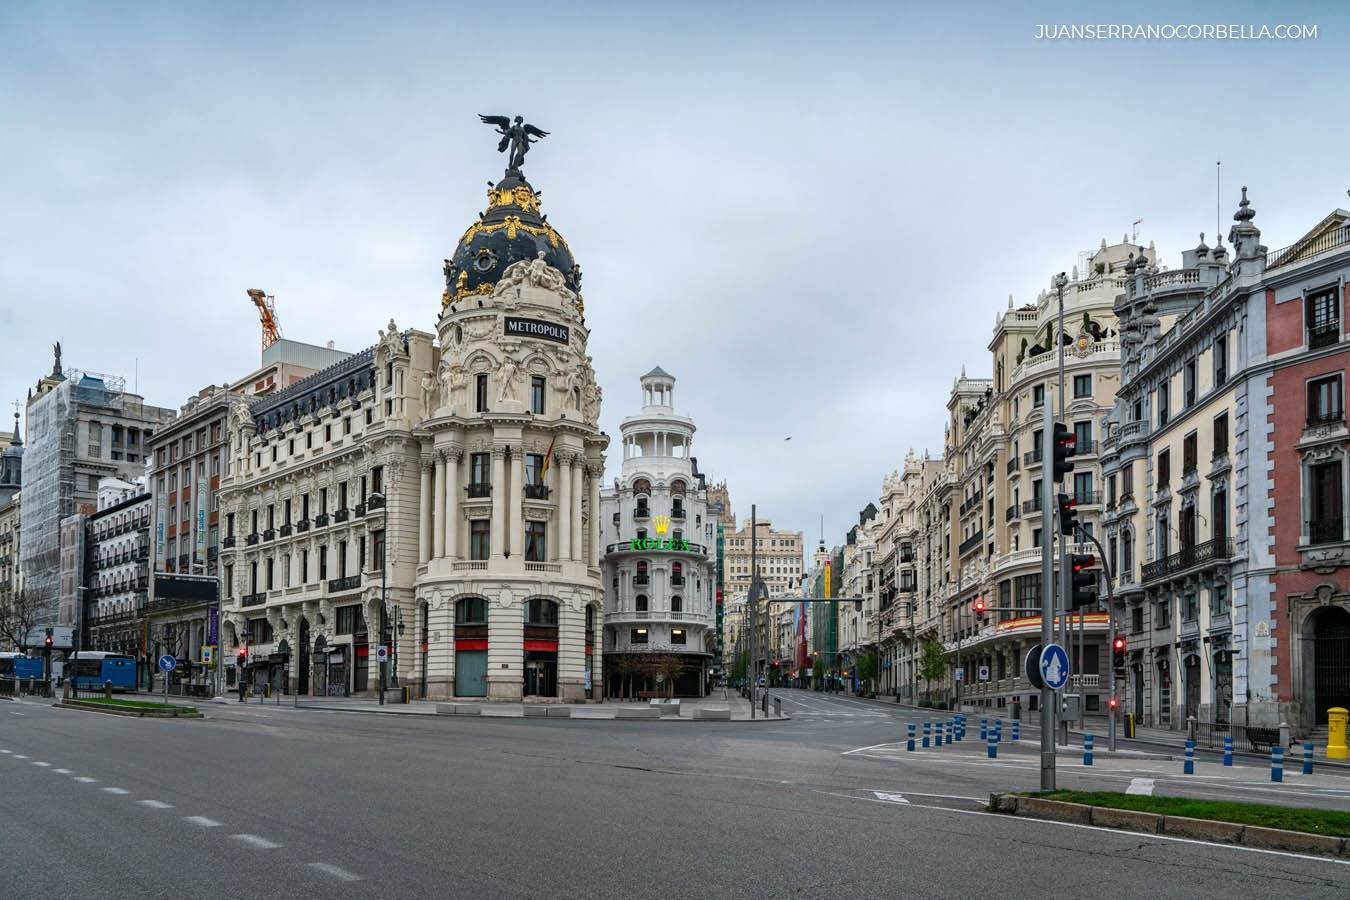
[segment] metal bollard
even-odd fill
[[[997,759],[998,744],[991,734],[987,739],[987,758],[992,759]]]
[[[774,711],[775,717],[780,717],[780,719],[782,715],[781,708],[781,699],[776,697],[774,699]]]
[[[983,741],[987,741],[988,737],[988,722],[987,718],[980,718],[980,739]]]
[[[1284,747],[1278,745],[1271,748],[1271,781],[1276,783],[1283,782]]]
[[[922,747],[926,749],[930,746],[930,739],[931,723],[929,720],[925,720],[923,726]]]
[[[1191,775],[1194,774],[1195,768],[1194,751],[1195,753],[1195,741],[1188,738],[1185,744],[1183,770],[1183,774]]]
[[[945,744],[950,745],[953,741],[954,723],[949,719],[945,728]]]
[[[1305,742],[1303,745],[1303,758],[1302,775],[1313,775],[1313,762],[1314,746],[1312,742]]]
[[[1011,727],[1011,740],[1014,742],[1020,742],[1020,719],[1013,719]]]
[[[964,739],[965,733],[966,718],[964,714],[958,714],[956,717],[957,723],[956,740],[961,743]]]
[[[1094,737],[1093,734],[1084,734],[1083,739],[1083,766],[1093,766]]]
[[[996,742],[1001,742],[1002,734],[1002,718],[996,720],[994,730],[994,737]]]
[[[1223,766],[1230,767],[1233,765],[1233,739],[1231,735],[1227,735],[1224,739]]]
[[[915,723],[911,722],[907,724],[907,737],[906,750],[912,752],[915,750],[916,738],[916,727]]]

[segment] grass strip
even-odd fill
[[[1030,792],[1023,795],[1086,805],[1267,827],[1337,837],[1350,837],[1350,812],[1313,808],[1291,807],[1254,803],[1206,800],[1177,797],[1137,795],[1109,792],[1060,790],[1048,792]]]
[[[194,707],[156,702],[129,700],[118,698],[94,697],[75,697],[74,700],[85,703],[91,703],[119,707],[155,710],[168,710],[177,709],[192,712],[196,711]]]

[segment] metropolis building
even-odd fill
[[[446,280],[435,333],[387,327],[375,345],[263,399],[235,402],[229,421],[229,470],[220,487],[226,531],[222,541],[226,660],[243,662],[243,677],[301,693],[330,694],[375,691],[386,665],[388,683],[423,697],[550,698],[573,702],[601,695],[597,632],[601,613],[599,495],[607,438],[597,427],[601,397],[588,352],[578,267],[566,242],[540,212],[539,196],[519,170],[520,158],[489,191],[487,207],[464,232],[443,268]]]

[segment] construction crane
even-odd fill
[[[271,295],[266,295],[264,291],[259,289],[248,289],[247,293],[253,304],[258,308],[262,332],[261,337],[261,346],[264,351],[272,344],[279,340],[281,336],[275,310],[275,298]]]

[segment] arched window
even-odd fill
[[[546,598],[531,598],[526,605],[526,625],[556,627],[558,623],[558,604]]]
[[[587,632],[592,632],[594,624],[594,613],[595,611],[593,606],[587,605],[585,613],[585,628]]]
[[[480,597],[468,597],[457,601],[455,611],[455,624],[460,625],[482,625],[487,623],[487,609],[485,599]]]
[[[682,598],[678,594],[671,597],[671,613],[682,613]]]
[[[637,612],[644,613],[648,611],[648,599],[646,595],[638,594],[635,599],[635,608]]]
[[[682,496],[686,492],[687,488],[686,484],[682,479],[677,479],[671,482],[670,491],[672,495]]]

